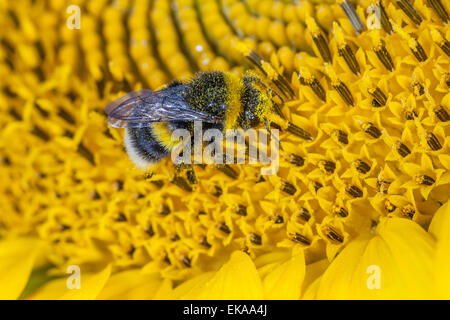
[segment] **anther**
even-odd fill
[[[180,240],[180,238],[178,234],[175,234],[171,236],[170,239],[172,242],[175,242]]]
[[[339,48],[338,47],[338,52],[341,57],[343,57],[351,71],[356,75],[360,74],[360,67],[353,52],[350,47],[346,43],[343,47]]]
[[[230,228],[224,223],[224,222],[219,225],[219,230],[220,230],[225,233],[228,234],[232,233],[231,232]]]
[[[306,222],[308,222],[311,217],[311,215],[307,209],[303,207],[300,207],[299,210],[299,214],[298,212],[297,217],[301,219]]]
[[[131,257],[133,257],[133,255],[136,250],[135,246],[131,245],[128,247],[127,254]]]
[[[339,81],[339,83],[335,85],[332,85],[334,89],[338,92],[341,97],[347,104],[348,105],[353,107],[354,105],[354,100],[352,95],[350,91],[346,85],[341,81]]]
[[[233,179],[237,179],[238,177],[238,173],[230,166],[226,164],[222,165],[217,165],[216,168],[220,171],[227,175],[229,177]]]
[[[445,122],[450,121],[450,116],[448,112],[447,112],[443,106],[439,105],[434,108],[434,112],[436,116],[440,121]]]
[[[311,241],[306,237],[298,233],[295,233],[291,238],[292,241],[300,243],[306,245],[310,245],[311,243]]]
[[[191,261],[187,256],[183,256],[181,260],[181,261],[185,267],[186,266],[188,268],[192,267],[191,266]]]
[[[380,10],[380,21],[382,26],[386,33],[391,34],[392,34],[393,30],[392,26],[390,22],[384,7],[382,4],[382,0],[379,0],[378,2],[378,6]]]
[[[380,88],[376,87],[375,89],[371,90],[369,90],[369,92],[377,103],[379,107],[384,106],[386,105],[387,99],[387,98]]]
[[[414,7],[409,1],[410,0],[397,0],[397,4],[413,22],[416,26],[419,26],[423,20],[421,16]]]
[[[247,209],[244,205],[238,204],[235,213],[242,216],[247,216]]]
[[[333,228],[329,226],[326,227],[326,231],[325,233],[328,239],[341,243],[343,243],[344,239],[342,235],[341,235]]]
[[[413,91],[416,96],[421,96],[425,93],[425,89],[422,84],[418,82],[414,82],[412,85]]]
[[[382,135],[381,131],[370,122],[365,122],[367,123],[362,124],[361,128],[362,126],[363,131],[372,137],[377,139],[378,138]]]
[[[201,245],[209,249],[210,247],[211,249],[211,244],[208,242],[206,237],[203,237],[201,241],[200,242]]]
[[[415,180],[416,184],[423,185],[431,186],[432,185],[435,183],[435,180],[432,178],[426,175],[419,175],[415,177]]]
[[[337,129],[332,132],[332,136],[339,142],[342,144],[347,145],[349,141],[348,140],[348,135],[344,131]]]
[[[354,198],[364,197],[363,196],[363,191],[356,186],[354,185],[349,185],[351,186],[347,186],[345,189],[348,194]]]
[[[276,224],[280,224],[284,223],[284,218],[280,215],[275,215],[274,219],[274,223]]]
[[[152,226],[153,225],[149,225],[145,230],[145,233],[151,237],[153,237],[155,234],[154,230]]]
[[[319,34],[313,35],[313,40],[320,54],[325,62],[330,63],[332,62],[331,52],[330,51],[327,43],[324,37],[320,32]]]
[[[87,160],[93,165],[95,165],[94,155],[92,153],[89,149],[85,147],[83,143],[81,143],[78,145],[77,152]]]
[[[317,191],[324,186],[322,185],[324,184],[319,183],[321,182],[315,181],[314,180],[313,185],[314,189],[317,194]]]
[[[118,213],[115,219],[116,222],[123,222],[127,221],[127,220],[126,216],[122,213]]]
[[[326,93],[324,89],[320,83],[317,78],[313,77],[306,79],[302,76],[300,74],[299,79],[301,84],[304,85],[308,85],[313,91],[319,99],[325,102],[326,102]]]
[[[364,31],[364,27],[358,15],[357,14],[355,9],[351,3],[347,0],[339,0],[340,5],[343,10],[347,16],[350,22],[357,34],[359,34],[363,32]]]
[[[442,149],[442,146],[437,137],[431,132],[430,131],[427,135],[427,143],[432,150],[435,151]]]
[[[218,186],[214,186],[214,192],[211,194],[216,197],[220,197],[221,196],[223,192],[222,188]]]
[[[262,245],[262,240],[261,236],[255,233],[251,233],[250,236],[250,240],[253,244],[258,245]]]
[[[418,41],[414,41],[414,45],[410,47],[411,51],[416,58],[419,62],[423,62],[427,60],[428,57],[420,43]],[[450,51],[449,52],[450,54]]]
[[[394,64],[391,56],[387,50],[385,46],[385,44],[383,40],[382,39],[380,43],[375,49],[374,47],[374,51],[380,61],[385,67],[388,71],[392,72],[394,69]]]
[[[334,213],[342,217],[344,217],[344,218],[348,216],[348,211],[343,207],[335,205],[334,208]]]
[[[304,159],[300,156],[295,154],[291,154],[289,158],[289,162],[294,165],[300,167],[304,165]]]
[[[391,183],[391,182],[383,180],[378,180],[377,183],[377,188],[378,192],[385,193],[387,193],[388,190]]]
[[[410,149],[404,144],[402,142],[398,141],[397,141],[395,146],[397,151],[400,156],[405,157],[411,153]]]
[[[336,164],[334,162],[326,160],[320,160],[318,164],[319,168],[325,173],[330,174],[334,173],[334,172],[336,168]]]
[[[365,162],[363,160],[357,159],[354,163],[355,167],[360,173],[365,174],[370,171],[371,167]]]
[[[311,142],[313,139],[310,133],[290,122],[289,122],[288,126],[286,129],[286,131],[299,137],[309,142]]]
[[[449,22],[450,20],[449,16],[444,7],[441,1],[442,0],[428,0],[428,2],[433,9],[442,21],[445,24]]]
[[[294,185],[286,181],[282,181],[282,185],[281,190],[286,193],[290,195],[294,195],[295,194],[297,190]]]
[[[411,219],[413,218],[416,211],[415,210],[414,206],[410,205],[412,204],[408,204],[401,208],[401,213],[405,216]]]
[[[50,140],[50,136],[42,129],[36,125],[32,128],[31,133],[39,138],[44,141],[48,141]]]
[[[161,204],[160,208],[159,208],[158,212],[160,215],[167,216],[171,211],[169,207],[165,204]]]

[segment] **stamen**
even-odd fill
[[[359,75],[360,73],[360,67],[353,52],[350,47],[349,47],[346,43],[344,47],[338,49],[338,51],[339,55],[343,57],[351,71],[354,73],[352,74]]]
[[[450,121],[450,117],[449,113],[445,110],[443,106],[439,105],[434,108],[434,112],[436,116],[440,121],[445,122]]]
[[[397,4],[405,13],[412,21],[416,26],[419,26],[423,20],[421,16],[414,7],[408,0],[400,0],[396,2],[398,3]]]
[[[243,216],[247,216],[247,208],[243,205],[239,204],[237,207],[236,212],[236,214]]]
[[[377,188],[378,192],[385,193],[387,193],[388,190],[391,183],[391,182],[384,180],[378,180],[377,183]]]
[[[286,193],[290,195],[294,195],[295,194],[297,190],[294,185],[286,181],[282,181],[282,185],[281,190]]]
[[[378,86],[374,89],[369,89],[368,92],[372,95],[379,106],[385,106],[387,101],[387,97],[385,95]]]
[[[314,189],[317,194],[317,191],[324,186],[322,185],[324,184],[319,183],[321,182],[314,181],[313,184]]]
[[[325,62],[330,63],[332,62],[332,57],[327,43],[319,28],[313,18],[310,18],[306,19],[306,24],[308,29],[311,33],[314,42],[322,58]]]
[[[296,242],[309,246],[311,243],[311,241],[307,238],[304,236],[298,233],[296,233],[292,236],[291,240],[295,242]]]
[[[151,237],[153,237],[155,234],[154,230],[152,226],[153,225],[149,225],[145,230],[145,233]]]
[[[415,177],[415,181],[417,184],[430,186],[434,184],[435,182],[435,180],[433,178],[426,175],[419,175]]]
[[[171,182],[172,183],[176,185],[182,189],[189,192],[192,192],[192,188],[187,182],[185,179],[179,176],[175,176]]]
[[[178,234],[175,234],[171,236],[170,239],[172,242],[175,242],[180,240],[180,238]]]
[[[295,154],[291,154],[290,157],[289,161],[290,163],[300,167],[304,165],[304,159],[302,157]]]
[[[411,219],[413,218],[416,211],[415,210],[414,206],[410,205],[412,204],[407,204],[407,205],[401,208],[401,213],[405,216]]]
[[[338,216],[344,217],[344,218],[348,216],[348,211],[343,207],[342,207],[335,205],[334,208],[334,213],[340,215]]]
[[[344,131],[337,129],[332,132],[332,136],[339,142],[345,145],[349,144],[348,143],[348,135]]]
[[[231,232],[230,228],[223,222],[219,225],[219,230],[227,234],[230,234]]]
[[[382,135],[381,131],[370,122],[365,122],[367,123],[362,124],[361,128],[362,126],[363,131],[372,137],[377,139],[378,138]]]
[[[238,173],[230,166],[226,164],[222,165],[217,165],[216,168],[220,171],[222,172],[228,176],[233,179],[237,179],[238,177]]]
[[[208,242],[206,237],[203,237],[201,241],[200,240],[200,244],[209,249],[210,248],[213,246]]]
[[[411,153],[410,149],[404,144],[402,142],[398,141],[396,143],[396,147],[397,151],[400,156],[405,157]]]
[[[423,62],[427,60],[428,57],[423,48],[417,40],[414,40],[414,43],[411,43],[410,46],[411,51],[419,62]],[[443,50],[445,51],[444,48]],[[450,54],[450,51],[449,52]]]
[[[313,91],[319,99],[325,102],[326,102],[326,93],[324,89],[320,83],[315,77],[311,75],[309,78],[305,78],[301,72],[299,75],[300,84],[304,85],[308,85]]]
[[[280,215],[275,215],[274,223],[277,224],[282,224],[284,222],[284,218]]]
[[[393,203],[388,200],[386,200],[384,206],[385,204],[385,208],[388,213],[391,213],[396,210],[396,207]]]
[[[342,235],[341,235],[333,228],[329,226],[326,227],[326,231],[325,233],[328,239],[341,243],[343,243],[344,239]]]
[[[404,114],[407,121],[408,120],[414,120],[414,117],[417,116],[414,111],[405,110]]]
[[[308,222],[311,217],[311,215],[307,209],[303,207],[300,207],[299,210],[299,214],[298,212],[297,217],[301,219],[306,222]]]
[[[127,251],[127,254],[131,257],[133,257],[133,255],[136,249],[135,246],[131,245],[130,245]]]
[[[422,84],[418,82],[414,82],[412,85],[413,91],[416,96],[421,96],[425,93],[425,89]]]
[[[442,35],[439,31],[433,28],[431,30],[431,35],[434,42],[443,50],[446,55],[450,57],[450,42],[445,38]]]
[[[354,100],[352,95],[350,91],[346,85],[341,81],[338,81],[340,82],[336,85],[332,85],[334,89],[338,92],[341,97],[348,105],[353,107],[354,105]]]
[[[93,165],[95,165],[94,155],[93,154],[90,150],[85,147],[83,143],[80,143],[78,146],[77,152],[81,155]]]
[[[358,198],[363,196],[363,191],[356,186],[354,185],[350,185],[352,186],[347,186],[346,189],[345,189],[348,194],[355,198]]]
[[[443,76],[445,76],[445,82],[448,88],[450,88],[450,73],[447,73]]]
[[[364,27],[358,15],[357,14],[355,9],[351,3],[347,0],[338,0],[338,2],[350,21],[353,27],[357,34],[359,34],[363,32],[364,31]]]
[[[438,139],[433,133],[429,132],[427,136],[427,143],[432,150],[436,151],[442,149],[442,145],[440,143]]]
[[[191,266],[191,261],[187,256],[183,256],[181,260],[184,265],[188,268],[192,267]]]
[[[380,21],[382,26],[386,33],[391,34],[392,34],[393,30],[393,28],[390,22],[384,7],[381,0],[378,1],[378,6],[380,9]]]
[[[354,162],[355,167],[360,173],[365,174],[370,171],[371,167],[366,163],[362,160],[359,159]]]
[[[385,67],[388,71],[392,72],[394,69],[394,64],[390,54],[389,53],[386,48],[383,40],[381,40],[379,45],[375,48],[374,47],[374,51],[380,61]]]
[[[165,204],[162,204],[159,209],[158,212],[161,215],[166,216],[171,213],[171,211],[169,207]]]
[[[50,140],[50,136],[42,129],[38,126],[36,125],[32,128],[31,133],[39,138],[44,141],[48,141]]]
[[[311,135],[311,134],[297,126],[290,122],[289,123],[287,128],[286,131],[299,137],[306,140],[306,141],[311,142],[313,139]]]
[[[336,165],[334,162],[326,160],[320,160],[318,164],[319,168],[325,173],[330,174],[334,173],[335,169],[336,169]]]
[[[250,236],[250,240],[253,244],[258,245],[262,245],[262,240],[261,236],[255,233],[251,233]]]
[[[213,193],[212,192],[213,196],[218,197],[220,197],[221,196],[223,192],[221,187],[217,186],[214,186],[214,190],[215,189]]]
[[[127,220],[126,216],[123,213],[119,212],[116,217],[115,220],[117,222],[126,222]]]
[[[428,2],[433,9],[442,21],[445,24],[449,22],[450,20],[449,16],[445,9],[440,0],[428,0]]]

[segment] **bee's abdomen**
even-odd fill
[[[127,128],[125,132],[124,141],[127,152],[130,158],[138,168],[146,168],[158,162],[170,154],[170,150],[163,145],[154,135],[151,127],[145,127],[143,128]]]

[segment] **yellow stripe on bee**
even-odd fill
[[[152,132],[153,136],[168,150],[172,150],[176,145],[178,145],[179,141],[173,141],[172,138],[172,131],[168,128],[166,123],[160,122],[156,122],[151,124]]]
[[[227,91],[227,108],[225,116],[225,129],[231,129],[235,127],[237,120],[242,109],[241,100],[241,94],[243,87],[243,85],[239,77],[232,73],[224,73],[224,77],[226,85]]]

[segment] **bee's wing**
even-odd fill
[[[220,119],[203,112],[191,109],[182,97],[161,91],[154,91],[143,89],[138,91],[129,93],[122,97],[110,103],[104,108],[108,116],[108,122],[113,127],[122,128],[129,127],[136,128],[145,127],[154,122],[187,121],[202,121],[212,123],[218,122]]]

